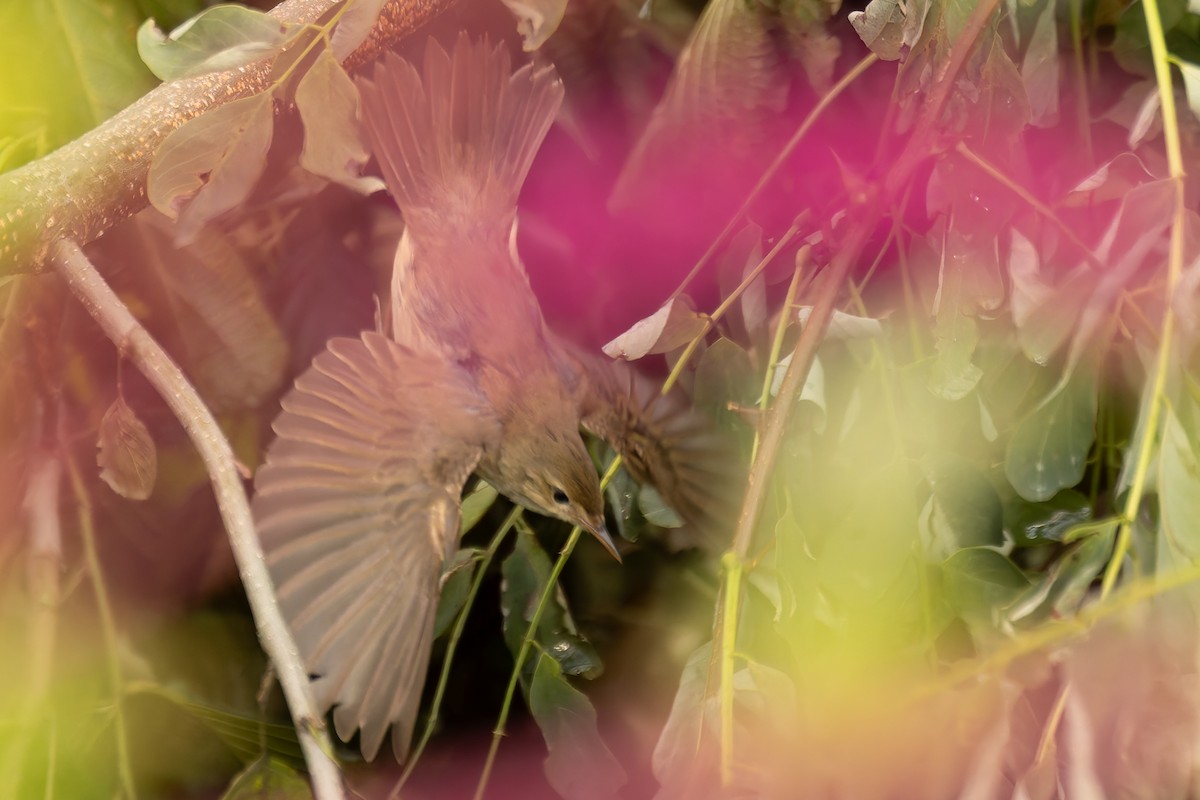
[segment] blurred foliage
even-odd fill
[[[1200,15],[1184,0],[1161,2],[1162,29],[1175,66],[1183,193],[1170,178],[1144,5],[1086,0],[1005,3],[973,29],[974,1],[876,0],[844,10],[835,1],[519,3],[521,14],[563,14],[536,57],[556,62],[569,98],[522,195],[520,250],[552,328],[667,374],[750,452],[769,408],[788,419],[777,459],[753,474],[769,488],[744,553],[701,545],[660,498],[618,471],[606,495],[627,555],[622,566],[585,544],[550,587],[562,524],[532,517],[485,551],[511,507],[484,486],[466,496],[463,545],[445,580],[430,697],[450,638],[456,646],[432,743],[413,773],[412,796],[458,796],[478,771],[476,738],[492,728],[516,653],[530,651],[517,680],[526,703],[492,781],[523,780],[526,796],[1177,797],[1197,794],[1196,610],[1190,585],[1200,574],[1200,387],[1196,375],[1199,269]],[[32,276],[0,285],[0,478],[0,638],[13,654],[0,670],[0,796],[113,797],[131,783],[143,797],[293,797],[305,794],[296,739],[266,672],[204,471],[178,421],[55,279]],[[348,52],[367,30],[362,14],[312,30],[282,30],[254,11],[215,11],[182,42],[163,38],[202,2],[88,0],[43,4],[0,2],[0,43],[12,65],[0,87],[0,170],[13,169],[97,125],[154,85],[136,53],[140,23],[143,55],[168,77],[276,57],[271,89],[192,120],[162,145],[150,177],[151,208],[111,230],[88,251],[131,309],[193,379],[249,471],[259,463],[282,392],[330,337],[372,328],[401,226],[367,168],[350,81],[331,53]],[[811,372],[793,396],[782,393],[796,341],[855,225],[869,228]],[[448,15],[435,35],[469,27],[517,39],[513,21],[491,8]],[[788,141],[804,118],[869,51],[880,59],[838,94],[797,147]],[[399,773],[394,764],[350,765],[350,782],[367,796],[384,796]],[[90,514],[114,625],[109,631],[80,535]],[[946,63],[966,48],[932,129],[919,127]],[[1124,524],[1132,542],[1112,595],[1101,588]],[[920,165],[890,194],[915,132],[928,138]],[[1179,274],[1168,269],[1175,220],[1185,234]]]

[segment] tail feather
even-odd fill
[[[363,114],[367,132],[389,188],[410,226],[424,217],[442,221],[459,214],[468,219],[496,220],[510,226],[519,192],[538,149],[563,101],[563,88],[553,68],[525,65],[514,73],[504,45],[492,46],[486,38],[473,42],[462,33],[450,55],[433,39],[427,46],[421,76],[411,64],[394,53],[387,53],[378,63],[371,78],[360,81]]]

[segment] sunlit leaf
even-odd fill
[[[99,431],[97,463],[101,470],[100,476],[117,494],[130,499],[145,500],[152,494],[157,472],[157,450],[148,430],[119,394],[101,420]]]
[[[563,675],[560,663],[542,652],[538,657],[528,696],[530,711],[546,742],[549,753],[544,764],[545,774],[551,786],[565,800],[589,800],[615,797],[628,779],[620,764],[601,738],[597,728],[595,711],[587,697],[573,687]]]
[[[137,32],[138,51],[142,59],[156,76],[166,81],[239,67],[270,56],[282,49],[289,39],[288,26],[268,14],[240,5],[224,4],[209,8],[179,26],[168,35],[159,30],[153,19],[147,20]]]
[[[532,535],[522,533],[517,536],[515,550],[504,562],[502,568],[503,582],[501,596],[501,610],[504,615],[504,634],[506,643],[513,654],[518,653],[550,574],[552,562]],[[543,650],[553,656],[565,673],[593,678],[602,672],[602,664],[592,645],[577,633],[565,605],[565,600],[556,586],[541,617],[535,638]],[[532,669],[532,663],[526,662],[526,672]]]
[[[358,94],[351,80],[329,49],[324,49],[300,81],[295,93],[295,102],[304,126],[304,143],[299,163],[310,172],[364,194],[384,189],[384,183],[376,177],[359,175],[370,156],[358,118]]]
[[[1017,426],[1009,442],[1005,462],[1005,473],[1012,485],[1024,499],[1034,502],[1047,501],[1062,489],[1075,486],[1082,479],[1087,459],[1095,434],[1095,421],[1097,406],[1096,379],[1089,369],[1078,371],[1065,385],[1057,389]]]
[[[178,240],[181,245],[189,244],[207,222],[237,206],[250,194],[264,169],[273,131],[273,102],[269,93],[260,93],[221,105],[183,125],[165,139],[153,159],[147,181],[147,192],[150,202],[169,217],[178,219]]]
[[[234,778],[222,796],[222,800],[303,800],[312,796],[308,781],[288,764],[273,758],[263,758],[252,763]]]
[[[522,38],[523,48],[526,52],[536,51],[553,35],[562,21],[569,0],[502,0],[504,4],[517,17],[517,30]]]
[[[339,62],[343,61],[367,38],[387,0],[347,0],[351,5],[342,15],[331,36],[330,45],[334,56]]]
[[[843,312],[835,309],[826,332],[826,338],[833,340],[845,340],[880,336],[883,331],[882,325],[879,319],[858,316]],[[812,306],[802,306],[797,309],[796,316],[797,321],[803,326],[807,324],[812,312]]]
[[[1183,61],[1175,61],[1181,71],[1189,107],[1193,114],[1200,120],[1200,66]]]
[[[995,550],[984,547],[973,547],[960,550],[949,557],[942,565],[942,573],[947,601],[968,619],[990,621],[995,610],[1004,608],[1016,600],[1029,585],[1029,580],[1008,558]]]
[[[706,317],[696,312],[689,298],[685,294],[671,299],[650,316],[637,322],[629,329],[605,345],[602,350],[612,358],[635,360],[649,354],[665,353],[685,344],[703,331],[707,321]]]

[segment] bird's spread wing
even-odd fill
[[[491,411],[459,370],[429,356],[418,354],[373,332],[356,339],[333,339],[282,401],[283,411],[273,424],[277,437],[257,475],[253,511],[282,607],[307,665],[321,710],[333,707],[335,728],[344,741],[360,729],[362,752],[373,759],[390,724],[395,724],[392,747],[401,761],[407,752],[428,661],[442,565],[458,536],[459,494],[495,424]]]
[[[623,463],[637,481],[652,484],[675,511],[713,540],[728,539],[744,477],[740,456],[730,438],[714,428],[710,418],[690,407],[677,392],[662,396],[657,385],[623,364],[587,355],[566,347],[563,360],[577,389],[581,423],[586,430],[608,441],[621,456]]]

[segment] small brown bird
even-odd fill
[[[516,202],[522,183],[564,95],[553,68],[512,70],[507,51],[461,37],[451,56],[431,41],[421,75],[407,62],[389,53],[360,87],[366,126],[377,158],[407,225],[395,260],[390,311],[391,338],[376,332],[331,341],[284,399],[264,466],[258,471],[253,508],[278,594],[309,670],[321,710],[333,709],[334,728],[344,741],[361,729],[361,752],[372,760],[391,725],[393,750],[401,762],[407,754],[428,662],[443,565],[458,541],[460,494],[472,471],[518,504],[589,530],[618,560],[620,552],[606,530],[598,476],[579,433],[582,427],[612,443],[636,479],[650,481],[684,518],[709,526],[720,512],[713,484],[728,474],[728,451],[701,418],[623,368],[563,345],[547,330],[515,249]]]

